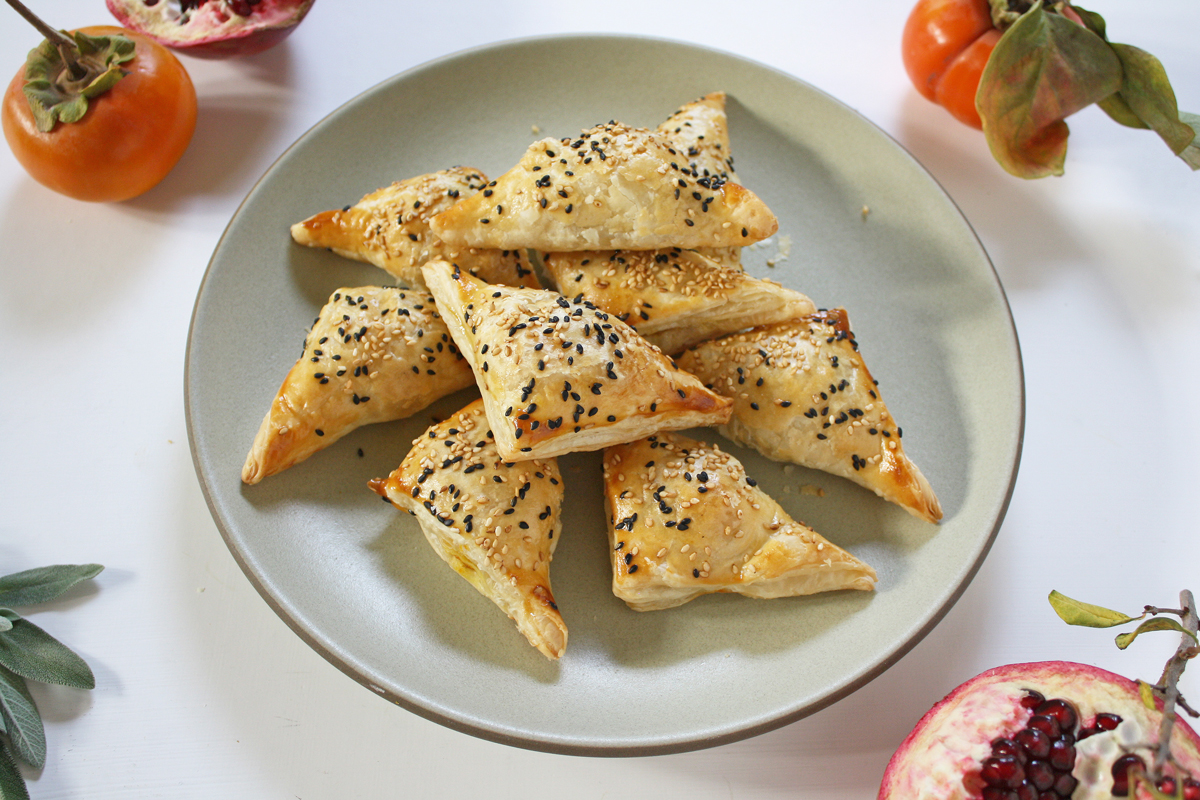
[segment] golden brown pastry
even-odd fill
[[[734,168],[725,107],[726,96],[724,92],[713,92],[683,106],[657,127],[657,131],[668,136],[678,145],[694,177],[700,179],[720,178],[725,181],[739,183]]]
[[[665,247],[725,247],[750,244],[772,235],[779,227],[775,216],[754,193],[737,184],[714,178],[699,182],[667,135],[612,122],[585,131],[578,139],[544,139],[532,145],[516,166],[481,191],[431,219],[431,228],[441,239],[454,244],[508,249],[526,247],[546,252],[605,249],[655,249]]]
[[[795,319],[816,311],[810,298],[770,281],[757,279],[736,268],[725,267],[699,253],[675,248],[655,251],[590,251],[546,254],[544,264],[557,283],[560,293],[578,300],[585,299],[635,328],[638,333],[667,353],[676,353],[693,344],[757,325]]]
[[[846,589],[873,590],[877,576],[873,569],[790,516],[749,478],[740,462],[720,449],[677,434],[665,433],[605,450],[604,477],[613,568],[613,592],[633,609],[643,611],[671,608],[708,593],[733,592],[757,598],[772,598]]]
[[[345,257],[374,264],[410,285],[422,283],[420,267],[431,258],[443,258],[459,264],[461,268],[490,282],[535,287],[540,285],[523,249],[506,250],[447,245],[429,230],[429,218],[484,187],[489,180],[482,172],[468,167],[456,167],[394,183],[367,195],[353,206],[322,212],[291,226],[292,237],[297,243],[312,247],[327,248]]]
[[[561,531],[560,514],[563,490],[560,472],[554,458],[511,462],[501,459],[491,438],[481,401],[476,401],[414,440],[413,448],[388,479],[370,481],[371,488],[397,507],[408,510],[416,517],[429,543],[443,560],[508,615],[531,644],[550,659],[558,659],[566,649],[567,631],[550,588],[549,565]]]
[[[613,444],[637,439],[658,431],[718,424],[728,419],[731,401],[705,388],[698,379],[682,371],[625,324],[589,303],[573,303],[555,292],[489,285],[440,260],[425,265],[425,276],[457,345],[471,363],[501,456],[513,460],[599,449]]]
[[[252,485],[301,461],[362,425],[407,417],[441,397],[473,384],[472,372],[450,337],[429,293],[391,287],[341,288],[330,297],[306,338],[302,356],[287,375],[256,436],[242,471],[242,481]]]
[[[725,106],[725,92],[713,92],[683,106],[656,128],[659,132],[668,135],[688,161],[688,167],[701,186],[710,186],[713,178],[744,185],[734,171]],[[741,246],[699,248],[701,253],[726,266],[741,269]]]
[[[691,371],[717,392],[734,399],[734,411],[729,423],[719,428],[724,435],[775,460],[792,462],[846,477],[925,520],[935,522],[942,517],[942,509],[928,481],[904,452],[900,429],[889,412],[863,360],[843,308],[818,312],[798,321],[765,326],[698,345],[677,358],[681,368]]]

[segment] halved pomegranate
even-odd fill
[[[1136,683],[1111,672],[1078,663],[1056,661],[1007,665],[989,670],[964,683],[935,705],[918,723],[889,761],[879,795],[880,800],[1083,800],[1130,796],[1129,769],[1153,764],[1162,710],[1150,711],[1143,705]],[[1173,794],[1180,791],[1184,800],[1200,800],[1200,737],[1180,718],[1171,736],[1171,758],[1158,789]],[[1139,792],[1137,798],[1149,798],[1149,793]]]
[[[139,32],[164,45],[190,55],[209,58],[220,58],[258,53],[275,45],[287,37],[306,15],[315,0],[106,0],[107,7],[123,27]]]

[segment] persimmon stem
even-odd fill
[[[9,5],[38,30],[41,34],[57,48],[72,78],[78,79],[83,77],[86,72],[85,68],[78,63],[79,52],[74,40],[65,34],[51,27],[43,21],[19,0],[5,0]]]

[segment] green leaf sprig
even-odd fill
[[[46,757],[45,725],[27,686],[27,680],[85,689],[95,688],[95,677],[84,660],[48,633],[13,610],[13,606],[37,605],[55,599],[80,582],[93,578],[104,569],[98,564],[58,565],[22,571],[0,578],[0,800],[28,800],[29,795],[17,763],[22,762],[36,768],[43,767]]]
[[[1065,0],[990,0],[995,26],[1003,31],[982,74],[976,100],[986,139],[995,159],[1010,173],[1027,179],[1063,174],[1069,130],[1064,118],[1094,103],[1123,126],[1153,130],[1192,170],[1200,170],[1200,116],[1180,111],[1163,65],[1153,55],[1130,45],[1110,42],[1104,18]]]
[[[1141,615],[1133,616],[1073,599],[1055,590],[1049,594],[1049,602],[1060,618],[1071,625],[1099,628],[1109,628],[1143,620],[1134,630],[1116,635],[1117,648],[1124,650],[1142,633],[1158,631],[1173,631],[1181,634],[1180,644],[1166,665],[1158,682],[1154,685],[1138,680],[1140,697],[1147,708],[1153,710],[1162,702],[1162,717],[1154,760],[1148,776],[1140,776],[1134,768],[1130,770],[1131,780],[1141,780],[1143,787],[1155,800],[1178,800],[1182,795],[1182,784],[1177,785],[1177,794],[1168,795],[1159,790],[1156,784],[1163,775],[1163,767],[1170,758],[1170,740],[1177,714],[1176,709],[1181,709],[1193,717],[1200,717],[1200,713],[1190,706],[1179,691],[1178,684],[1188,661],[1200,655],[1200,621],[1192,593],[1186,590],[1180,593],[1180,609],[1145,606]]]

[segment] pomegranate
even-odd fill
[[[1130,770],[1134,767],[1144,770],[1153,764],[1162,711],[1147,710],[1135,682],[1101,669],[1077,663],[1058,661],[1005,665],[985,672],[959,686],[924,716],[894,754],[884,774],[878,800],[1088,800],[1131,796]],[[1190,800],[1200,800],[1200,737],[1178,717],[1171,738],[1171,757],[1158,784],[1159,791]],[[1138,791],[1137,798],[1150,798],[1149,792]]]
[[[287,37],[306,15],[315,0],[106,0],[107,7],[125,28],[139,32],[164,45],[190,55],[208,58],[220,58],[258,53],[275,45]]]

